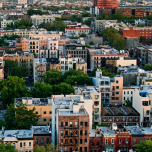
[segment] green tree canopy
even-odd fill
[[[25,86],[25,80],[22,79],[24,78],[20,78],[16,76],[9,76],[8,75],[7,80],[1,80],[0,83],[1,98],[0,96],[1,101],[7,105],[11,105],[9,104],[14,103],[14,99],[16,98],[20,98],[28,96],[28,91],[26,87]]]
[[[109,44],[113,46],[115,46],[113,47],[119,50],[124,49],[125,49],[126,45],[126,40],[117,32],[119,31],[113,28],[107,28],[101,33],[101,37],[102,35],[104,39],[108,39]]]
[[[4,115],[5,122],[6,126],[4,127],[11,129],[29,129],[31,125],[32,125],[36,126],[37,124],[38,119],[39,121],[40,115],[36,114],[35,111],[35,107],[29,110],[25,105],[21,104],[20,104],[15,107],[14,104],[11,104],[11,105],[7,107],[6,112]]]
[[[152,152],[152,141],[150,140],[143,140],[145,141],[140,141],[140,142],[137,146],[136,151],[139,152]]]
[[[79,36],[82,37],[86,37],[86,34],[83,33]]]
[[[13,76],[17,76],[21,78],[23,77],[27,77],[28,72],[28,68],[25,66],[20,66],[17,61],[9,60],[3,60],[5,61],[5,65],[4,70],[5,76],[9,76],[9,75]]]
[[[94,43],[95,42],[91,41],[90,40],[89,45],[94,45]]]
[[[109,76],[111,78],[115,76],[117,74],[112,73],[107,71],[105,67],[97,67],[100,68],[102,71],[102,75],[105,76]],[[92,72],[93,74],[94,77],[97,69],[97,68],[94,68]]]
[[[34,14],[38,15],[49,14],[49,12],[43,12],[40,10],[35,10],[31,8],[28,10],[27,11],[27,15],[32,16]]]
[[[17,152],[17,151],[13,145],[10,144],[12,143],[8,143],[6,146],[5,144],[1,142],[0,145],[0,151],[3,152]]]
[[[146,37],[144,36],[140,36],[140,40],[141,42],[145,42],[146,41]]]
[[[152,64],[146,64],[143,69],[146,71],[151,71],[152,69]]]
[[[88,19],[84,21],[84,25],[85,24],[89,26],[91,25],[91,20],[92,22],[93,18],[88,18]]]
[[[57,84],[61,82],[62,73],[55,69],[51,70],[53,71],[47,71],[44,77],[45,82],[51,84],[52,85]]]
[[[43,146],[41,146],[37,145],[37,146],[34,150],[34,152],[58,152],[58,146],[55,146],[55,145],[51,143],[52,144],[46,144],[46,148]]]
[[[2,36],[8,40],[15,40],[16,38],[20,38],[20,36],[16,34],[8,35],[4,34],[6,35]]]
[[[125,100],[124,103],[126,107],[132,107],[132,101],[128,100]]]

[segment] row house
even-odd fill
[[[29,129],[25,129],[19,130],[21,129],[15,130],[5,130],[3,126],[1,131],[0,129],[0,141],[4,143],[5,144],[11,143],[16,149],[17,151],[28,152],[33,152],[34,148],[36,148],[37,145],[44,146],[46,146],[46,144],[50,144],[51,142],[51,133],[50,126],[31,126],[31,128]]]
[[[140,123],[140,114],[133,108],[122,106],[124,107],[101,107],[101,124],[109,124],[114,123],[122,125],[126,125]]]

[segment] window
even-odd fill
[[[146,114],[149,115],[149,110],[148,111],[147,109]]]
[[[80,126],[83,126],[83,122],[80,122]]]
[[[63,139],[62,140],[61,138],[60,143],[63,144]]]
[[[65,122],[65,126],[67,127],[68,126],[68,122]]]
[[[70,127],[72,127],[72,122],[70,122]]]
[[[76,121],[75,123],[75,127],[77,127],[78,126]]]
[[[80,144],[82,144],[82,139],[80,139]]]
[[[119,144],[122,144],[122,139],[119,139]]]
[[[20,144],[20,147],[22,147],[22,141]]]
[[[43,119],[43,121],[46,121],[46,119]]]
[[[125,90],[124,93],[125,95]]]
[[[99,95],[95,95],[95,99],[98,99],[99,97]]]
[[[61,127],[63,127],[63,122],[61,122]]]
[[[49,143],[49,138],[47,138],[46,141],[46,143]]]
[[[118,83],[118,80],[116,80],[116,83]]]
[[[38,114],[38,111],[34,112],[37,114]]]
[[[116,100],[119,100],[119,97],[116,97]]]
[[[43,138],[41,138],[41,144],[45,143],[44,142]]]
[[[68,131],[66,129],[65,134],[66,135],[68,135]]]
[[[119,94],[119,92],[116,92],[116,94]]]
[[[87,147],[85,147],[85,152],[87,152]]]
[[[97,146],[99,146],[99,142],[97,142]]]
[[[50,111],[49,114],[52,114],[52,111]]]
[[[13,145],[15,147],[16,147],[14,142]]]
[[[68,151],[68,149],[69,148],[65,147],[65,151]]]
[[[70,129],[70,135],[72,135],[72,131]]]
[[[80,147],[80,152],[82,152],[82,147]]]
[[[24,141],[23,146],[24,147],[26,147],[26,143]]]
[[[38,139],[35,139],[35,144],[38,144]]]
[[[61,152],[63,152],[63,147],[61,147]]]
[[[52,121],[52,119],[49,119],[49,121]]]
[[[85,130],[85,135],[87,135],[87,130]]]
[[[116,89],[119,89],[119,86],[116,86]]]
[[[70,139],[70,144],[72,144],[72,139]]]
[[[108,142],[108,139],[105,139],[105,143],[107,146]]]
[[[99,101],[95,101],[94,104],[96,106],[98,106],[99,105]]]
[[[111,144],[114,144],[114,139],[111,139]]]
[[[86,121],[85,123],[85,127],[88,127],[88,123]]]
[[[75,144],[77,144],[77,139],[75,139]]]
[[[63,131],[61,131],[61,136],[63,136]]]
[[[75,130],[75,135],[77,135],[77,130]]]
[[[134,144],[136,144],[136,138],[134,138],[133,143]]]
[[[68,144],[68,139],[65,139],[65,144]]]
[[[128,138],[126,138],[126,144],[128,144]]]
[[[124,99],[125,101],[125,96]]]
[[[127,94],[129,94],[129,91],[127,91]]]
[[[94,146],[94,142],[92,142],[92,146]]]
[[[133,91],[131,91],[131,94],[133,94]]]
[[[81,129],[80,131],[80,135],[83,135],[83,131]]]

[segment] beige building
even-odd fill
[[[81,95],[83,94],[86,98],[87,96],[92,98],[92,109],[93,113],[92,120],[92,124],[97,125],[97,124],[101,124],[101,91],[100,93],[99,88],[92,86],[86,86],[82,87],[74,87],[75,91],[76,96],[77,95]]]
[[[5,62],[3,60],[3,56],[0,55],[0,79],[4,79],[4,64]]]
[[[4,28],[8,26],[6,25],[10,25],[12,22],[14,25],[14,21],[13,20],[9,20],[3,19],[1,22],[1,28]]]
[[[35,53],[37,56],[38,58],[39,54],[39,39],[29,39],[29,52]]]
[[[51,70],[56,69],[60,71],[61,71],[61,63],[59,63],[58,59],[52,59],[40,58],[42,59],[38,58],[34,58],[33,65],[33,73],[34,83],[38,81],[44,81],[44,77],[46,72],[47,71]]]
[[[35,109],[35,113],[39,114],[41,116],[37,123],[37,125],[44,125],[51,124],[52,120],[52,100],[51,102],[50,97],[46,98],[37,98],[27,97],[23,97],[21,98],[16,98],[15,101],[15,105],[17,105],[21,103],[25,104],[25,105],[29,110],[34,108],[35,106],[36,111]]]
[[[69,57],[66,58],[62,56],[60,56],[59,60],[61,64],[61,72],[64,73],[67,71],[71,70],[72,69],[79,70],[86,74],[87,74],[87,64],[84,59],[80,58],[81,57],[76,57],[72,58],[70,54]]]

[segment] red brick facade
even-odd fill
[[[72,152],[70,151],[88,152],[89,150],[89,115],[83,116],[79,116],[75,115],[77,116],[59,116],[59,121],[58,138],[58,145],[59,151],[65,151]]]

